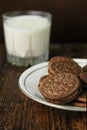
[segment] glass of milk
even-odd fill
[[[8,62],[12,63],[14,65],[21,66],[25,66],[37,64],[45,61],[48,60],[49,56],[49,45],[50,41],[51,23],[52,16],[49,12],[39,11],[14,11],[12,12],[7,12],[3,14],[3,23],[4,33],[6,49],[7,54],[7,58]]]

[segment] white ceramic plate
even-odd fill
[[[42,76],[48,74],[48,62],[44,62],[44,63],[39,64],[32,67],[24,71],[21,75],[19,79],[19,86],[21,90],[25,95],[34,100],[45,105],[56,108],[68,110],[75,111],[86,111],[86,108],[74,107],[75,106],[65,105],[57,105],[49,102],[45,100],[45,99],[41,94],[38,89],[38,86],[39,80],[41,77]],[[79,65],[83,67],[83,66],[87,64],[87,59],[74,59]]]

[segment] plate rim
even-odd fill
[[[60,105],[54,104],[44,100],[42,101],[40,101],[40,100],[36,98],[36,99],[28,93],[29,92],[25,89],[24,82],[24,81],[27,75],[28,75],[33,71],[34,71],[38,68],[40,68],[44,66],[48,66],[48,62],[44,62],[39,64],[38,64],[31,67],[27,69],[23,72],[22,73],[19,78],[18,82],[20,90],[28,97],[32,99],[37,102],[50,107],[54,107],[54,108],[66,110],[73,111],[86,112],[87,110],[86,108],[83,108],[74,106],[66,105],[68,106],[63,105]],[[85,59],[81,58],[75,58],[72,60],[76,60],[74,61],[78,62],[76,61],[83,62],[87,63],[87,59],[83,58]],[[68,110],[67,106],[68,107],[70,108]]]

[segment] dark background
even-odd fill
[[[22,10],[38,10],[47,11],[53,14],[52,22],[51,37],[51,42],[60,42],[62,43],[69,42],[77,43],[82,42],[83,43],[87,42],[87,0],[0,0],[0,43],[3,42],[4,42],[3,30],[2,25],[2,14],[7,11]]]

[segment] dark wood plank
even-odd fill
[[[58,55],[66,56],[74,58],[87,58],[87,43],[82,43],[84,44],[80,43],[79,44],[75,43],[77,44],[73,43],[68,43],[64,44],[59,43],[55,44],[52,44],[50,47],[50,57]]]
[[[5,46],[2,44],[0,44],[0,68],[2,68],[2,67],[6,60],[6,59]]]

